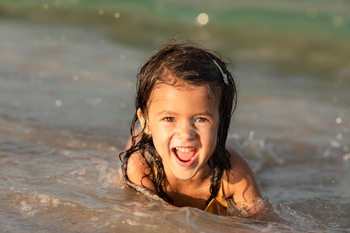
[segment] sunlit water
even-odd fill
[[[271,71],[273,67],[253,64],[243,66],[237,65],[234,73],[240,84],[239,106],[229,135],[228,144],[241,153],[249,162],[254,171],[262,193],[269,198],[279,216],[294,223],[289,226],[281,224],[239,219],[227,216],[216,216],[194,208],[177,208],[151,198],[146,195],[125,189],[121,181],[118,155],[127,140],[129,124],[134,110],[133,105],[135,74],[146,58],[146,51],[111,42],[103,28],[92,30],[80,27],[65,27],[56,25],[32,24],[19,21],[1,19],[0,27],[0,232],[44,232],[58,231],[107,232],[233,232],[311,232],[343,232],[350,231],[350,148],[349,80],[322,80],[292,75],[282,77]]]

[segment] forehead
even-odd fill
[[[170,92],[174,92],[180,95],[182,92],[182,94],[189,93],[201,93],[203,98],[205,97],[209,99],[217,99],[215,93],[213,93],[208,85],[203,84],[201,85],[196,85],[183,82],[177,82],[175,83],[160,83],[156,84],[156,85],[152,91],[149,98],[149,102],[155,101],[156,98],[163,96],[170,91]]]
[[[173,109],[179,111],[195,112],[196,111],[211,111],[214,115],[218,110],[218,99],[214,93],[210,89],[207,85],[195,85],[183,83],[179,83],[172,85],[162,83],[157,85],[152,92],[149,99],[147,106],[148,110],[157,111],[161,108]]]

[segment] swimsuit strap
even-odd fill
[[[227,207],[227,202],[224,195],[223,190],[223,180],[221,177],[221,182],[219,191],[218,192],[217,197],[215,199],[222,205],[226,207]]]
[[[219,190],[217,195],[215,198],[212,196],[208,199],[207,204],[205,211],[214,214],[219,214],[226,213],[227,211],[227,202],[224,195],[223,190],[223,180],[221,177],[221,181]]]

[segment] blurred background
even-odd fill
[[[210,231],[206,224],[223,228],[221,219],[208,216],[190,208],[191,224],[183,216],[183,209],[175,210],[159,204],[154,208],[166,216],[154,214],[152,205],[136,194],[123,189],[117,171],[120,167],[118,155],[123,149],[128,137],[130,124],[134,111],[135,77],[140,67],[171,38],[186,38],[223,55],[239,85],[238,108],[231,126],[228,143],[246,158],[256,175],[261,190],[284,218],[301,224],[299,229],[317,229],[331,232],[349,230],[350,178],[350,2],[343,0],[264,0],[194,0],[190,1],[176,0],[161,1],[152,0],[0,0],[0,189],[1,201],[0,225],[9,231],[32,230],[112,230],[112,226],[129,231],[139,231],[138,225],[132,223],[145,221],[143,231],[153,233],[154,227],[171,230],[180,220],[183,232]],[[228,231],[234,229],[250,230],[264,228],[255,224],[226,219]],[[169,222],[157,221],[169,217],[176,219]],[[287,232],[286,228],[279,226],[275,230]]]
[[[128,46],[149,50],[156,45],[162,44],[170,38],[184,36],[194,41],[219,51],[229,57],[236,57],[243,64],[247,61],[272,65],[283,71],[292,73],[313,75],[322,78],[342,78],[349,74],[349,39],[350,35],[349,24],[349,3],[345,1],[318,1],[314,0],[302,1],[277,1],[269,0],[264,2],[251,0],[247,1],[175,1],[137,0],[125,1],[117,0],[113,1],[105,0],[98,1],[90,0],[22,0],[12,1],[0,0],[0,14],[3,19],[14,19],[35,24],[58,25],[75,28],[104,30],[107,35],[104,39]]]
[[[118,69],[114,75],[120,84],[126,86],[125,80],[130,80],[129,87],[135,83],[134,75],[139,67],[158,49],[167,41],[172,38],[184,37],[222,54],[232,64],[231,69],[241,85],[241,95],[256,95],[260,97],[275,95],[295,98],[307,96],[325,105],[336,105],[348,111],[350,102],[347,93],[349,87],[350,67],[349,56],[350,52],[349,5],[348,1],[320,1],[316,0],[300,1],[239,1],[163,1],[149,0],[113,1],[103,0],[99,1],[87,0],[20,0],[14,1],[0,0],[0,15],[3,26],[1,36],[10,40],[12,24],[21,25],[22,29],[17,29],[15,39],[18,43],[11,51],[23,51],[21,40],[31,41],[31,46],[35,52],[24,61],[21,69],[32,84],[37,80],[40,84],[44,79],[26,71],[36,71],[46,77],[53,73],[49,66],[57,65],[59,59],[71,60],[65,65],[78,67],[79,63],[74,56],[83,56],[95,53],[83,48],[90,41],[101,52],[104,44],[113,44],[129,51],[137,51],[138,55],[132,58],[123,52],[112,54],[93,54],[95,61],[109,63],[106,73],[119,65],[124,69]],[[12,76],[8,66],[15,67],[18,59],[9,53],[7,58],[2,58],[2,76]],[[92,73],[85,67],[80,67],[81,71],[71,74],[65,74],[79,79],[79,73]],[[73,53],[68,47],[74,43],[82,47]],[[10,52],[3,40],[2,53]],[[130,76],[120,82],[120,78],[123,72]],[[60,68],[62,73],[67,72],[67,66]],[[96,64],[85,64],[92,69]],[[40,71],[37,65],[43,61]],[[250,88],[244,88],[250,83]]]

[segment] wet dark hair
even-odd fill
[[[221,179],[224,170],[230,169],[229,153],[225,148],[226,141],[232,115],[236,107],[237,101],[237,93],[236,84],[231,74],[226,68],[226,64],[219,55],[216,55],[212,52],[188,42],[180,43],[174,40],[168,43],[165,47],[151,57],[141,69],[137,77],[137,91],[135,104],[136,110],[141,109],[144,119],[146,119],[147,105],[151,94],[155,87],[161,83],[174,86],[185,83],[197,86],[206,85],[219,101],[218,109],[220,117],[217,135],[217,144],[214,153],[208,161],[208,164],[212,172],[210,190],[212,197],[216,197],[220,187]],[[138,120],[137,112],[135,113],[130,130],[132,143],[131,147],[119,155],[122,162],[122,170],[126,181],[130,183],[127,173],[127,163],[130,156],[136,151],[140,151],[145,161],[149,165],[151,172],[147,175],[153,182],[160,196],[168,202],[172,203],[171,198],[166,194],[161,185],[165,175],[163,165],[160,158],[153,144],[152,136],[145,133],[146,124],[144,124],[142,131],[138,133],[136,127]],[[221,67],[222,71],[227,77],[227,83],[226,83],[220,70],[214,61]],[[145,157],[146,149],[149,154]]]

